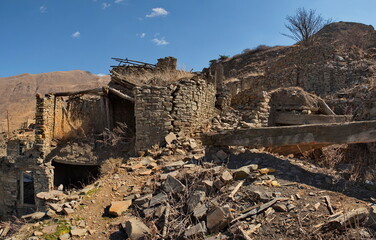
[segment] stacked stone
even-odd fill
[[[36,118],[35,141],[36,150],[40,152],[40,157],[44,158],[48,154],[50,150],[50,142],[53,137],[54,113],[55,100],[55,96],[51,95],[46,95],[46,97],[44,98],[37,97],[36,110]]]
[[[172,126],[170,113],[172,110],[172,100],[171,89],[167,87],[147,86],[144,86],[136,88],[135,99],[136,140],[135,145],[136,151],[144,151],[156,144],[161,143],[166,135],[172,130]]]
[[[0,133],[0,158],[2,157],[6,157],[7,155],[7,143],[6,145],[7,139],[6,134],[2,133]]]
[[[186,134],[188,134],[201,126],[212,119],[215,113],[214,109],[215,107],[215,90],[213,85],[209,84],[202,80],[196,80],[184,79],[178,82],[176,91],[173,94],[173,108],[172,112],[174,132],[178,132],[182,131]]]
[[[238,99],[236,100],[242,102],[242,106],[239,109],[242,115],[244,121],[250,123],[255,127],[267,127],[269,123],[270,111],[270,107],[269,103],[270,101],[270,97],[268,93],[264,91],[261,92],[261,93],[255,96],[250,96],[244,95],[238,97],[243,97],[243,99]]]
[[[3,164],[1,165],[0,166],[0,193],[2,197],[0,199],[0,218],[8,216],[11,214],[14,209],[15,204],[17,200],[17,174],[16,170],[8,165],[4,164]]]
[[[215,113],[215,90],[213,85],[209,84],[202,80],[197,80],[183,79],[178,82],[170,85],[169,87],[149,86],[136,87],[135,102],[136,141],[135,146],[136,151],[144,151],[156,144],[160,144],[168,133],[172,131],[176,133],[181,132],[188,134],[211,120]]]

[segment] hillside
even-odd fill
[[[270,47],[262,45],[253,49],[248,49],[241,53],[227,59],[214,61],[208,71],[213,77],[219,68],[223,68],[223,80],[233,95],[250,88],[255,92],[271,90],[280,87],[286,87],[297,86],[301,87],[305,90],[316,94],[323,97],[358,86],[371,87],[375,85],[376,75],[376,32],[372,26],[357,23],[345,22],[336,22],[328,25],[316,34],[314,43],[308,46],[300,45]]]
[[[10,122],[10,126],[12,130],[19,128],[22,123],[34,118],[35,102],[35,96],[37,93],[44,94],[52,92],[69,91],[74,91],[99,87],[106,85],[109,80],[109,76],[102,77],[83,71],[76,70],[63,72],[64,71],[36,74],[25,74],[9,77],[0,78],[0,100],[2,103],[0,106],[0,132],[6,131],[6,111],[9,110]]]

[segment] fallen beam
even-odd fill
[[[288,125],[297,125],[314,124],[335,123],[339,123],[350,122],[352,119],[352,115],[327,115],[305,114],[297,114],[286,112],[276,112],[275,118],[274,121],[275,124]]]
[[[362,121],[360,122],[334,123],[332,124],[316,124],[295,126],[269,127],[227,131],[220,133],[211,133],[203,135],[202,139],[204,145],[211,146],[238,146],[261,147],[272,148],[298,146],[308,146],[312,149],[316,148],[316,146],[321,146],[336,144],[348,144],[361,143],[376,142],[376,121]]]

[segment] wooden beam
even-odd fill
[[[352,119],[352,115],[327,115],[305,114],[296,114],[288,112],[276,112],[275,115],[274,123],[276,124],[287,125],[298,125],[313,124],[334,123],[339,123],[350,122]]]
[[[81,91],[67,92],[51,93],[51,95],[58,96],[70,96],[84,94],[90,94],[99,95],[103,95],[103,89],[101,88],[97,88],[93,89],[85,90]]]
[[[361,121],[357,122],[340,123],[324,124],[316,124],[295,126],[273,127],[233,130],[220,133],[212,133],[203,135],[202,139],[204,145],[227,146],[238,146],[261,147],[273,148],[278,147],[298,145],[305,146],[303,145],[313,146],[317,145],[346,144],[363,143],[376,142],[376,121]]]
[[[134,98],[131,97],[121,92],[120,91],[110,87],[108,87],[109,92],[114,94],[118,96],[119,96],[119,97],[132,102],[135,102]]]

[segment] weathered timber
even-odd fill
[[[274,121],[275,124],[290,125],[299,125],[312,124],[333,123],[339,123],[350,122],[352,119],[352,115],[326,115],[304,114],[297,114],[285,112],[276,112],[275,118]]]
[[[321,110],[327,115],[336,115],[331,108],[327,105],[325,101],[321,99],[320,98],[318,102],[320,109]]]
[[[119,96],[119,97],[132,102],[135,102],[134,98],[131,97],[121,92],[120,91],[110,87],[108,87],[108,91],[111,93],[115,94],[115,95]]]
[[[81,91],[67,92],[52,93],[52,95],[57,96],[71,96],[83,94],[101,95],[103,95],[103,89],[101,88],[96,88],[94,89],[85,90]]]
[[[338,123],[328,124],[317,124],[293,126],[273,127],[233,130],[220,133],[212,133],[204,135],[202,139],[204,145],[229,146],[269,147],[271,148],[275,147],[308,145],[314,148],[315,145],[321,146],[335,144],[346,144],[361,143],[376,142],[376,121],[361,121],[359,122]]]

